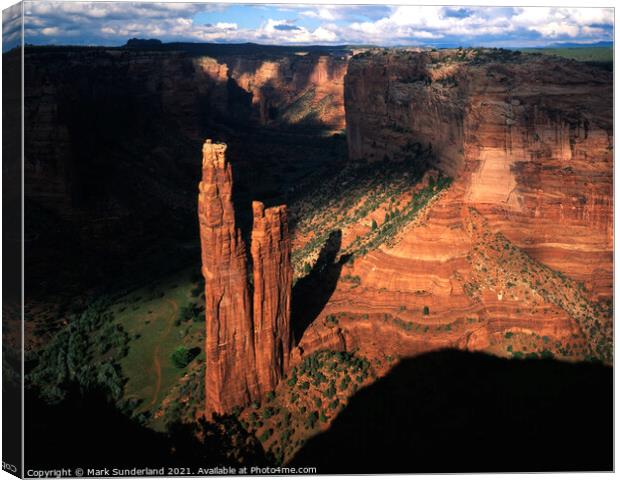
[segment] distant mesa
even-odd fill
[[[162,41],[158,39],[143,39],[133,38],[129,40],[124,46],[125,48],[142,49],[148,49],[160,47],[163,45]]]

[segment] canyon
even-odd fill
[[[229,415],[279,463],[294,462],[310,437],[327,433],[356,398],[374,388],[410,359],[440,358],[443,351],[458,350],[458,359],[494,358],[507,370],[517,364],[530,374],[544,364],[579,365],[602,369],[613,364],[613,156],[612,73],[596,66],[560,58],[498,49],[405,49],[177,44],[132,41],[120,48],[26,47],[25,112],[29,129],[25,134],[27,315],[48,322],[41,312],[54,304],[52,334],[70,323],[77,298],[102,290],[113,292],[109,313],[130,330],[129,352],[145,348],[144,336],[173,332],[153,339],[144,373],[132,371],[127,396],[148,428],[166,429],[174,420],[194,424],[203,416],[212,422]],[[150,388],[153,357],[162,364],[178,345],[197,352],[182,369],[161,368],[157,392]],[[35,351],[43,341],[30,331],[27,341]],[[196,179],[202,175],[196,204]]]
[[[248,49],[240,51],[222,45],[195,51],[183,44],[167,51],[129,42],[128,46],[119,48],[31,47],[26,48],[25,95],[25,117],[29,127],[25,154],[28,198],[45,200],[47,206],[64,215],[97,200],[93,191],[99,188],[114,192],[110,177],[127,176],[140,187],[136,195],[149,188],[149,173],[157,173],[168,163],[187,170],[185,164],[170,151],[184,151],[214,132],[226,137],[231,135],[231,129],[246,129],[252,126],[300,126],[309,131],[315,128],[338,132],[344,129],[343,81],[348,63],[349,51],[342,49],[292,49],[277,47],[267,53]],[[160,196],[168,197],[169,207],[178,207],[180,200],[162,184]],[[137,179],[134,170],[144,157],[150,160]],[[99,173],[96,186],[85,171]],[[127,202],[116,194],[117,210]],[[122,144],[127,150],[124,157],[119,157]],[[101,147],[94,151],[89,147],[96,142]],[[113,163],[108,162],[110,153],[114,153]],[[126,145],[131,138],[134,147]]]

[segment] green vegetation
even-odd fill
[[[613,48],[609,46],[607,47],[578,47],[568,48],[564,47],[554,48],[524,48],[519,50],[525,53],[537,53],[545,55],[551,55],[587,62],[599,62],[604,63],[608,62],[613,63]]]
[[[373,375],[369,362],[363,358],[347,352],[327,351],[320,351],[305,357],[301,363],[293,367],[286,382],[281,382],[268,407],[261,409],[257,404],[245,409],[239,417],[240,421],[246,423],[251,431],[261,442],[264,448],[275,455],[279,453],[285,458],[296,450],[296,446],[323,425],[336,416],[339,410],[344,407],[345,401],[359,386]]]
[[[514,246],[500,232],[491,232],[478,212],[470,208],[472,231],[476,240],[471,252],[470,259],[474,272],[479,272],[477,280],[481,288],[498,289],[510,282],[516,291],[514,295],[519,295],[526,300],[535,298],[560,308],[576,321],[587,342],[587,352],[579,352],[574,348],[565,350],[581,357],[590,356],[611,364],[613,357],[613,312],[605,303],[591,301],[582,286],[559,271],[554,270],[530,257],[527,253]],[[506,248],[507,243],[511,248]],[[531,313],[536,313],[534,308]]]
[[[136,413],[153,416],[165,398],[185,397],[189,399],[187,404],[179,404],[177,408],[169,408],[164,416],[150,421],[151,426],[160,429],[177,417],[191,418],[193,411],[201,406],[204,395],[204,376],[199,377],[204,368],[204,352],[200,351],[204,341],[204,286],[201,277],[194,272],[185,270],[118,299],[113,309],[126,307],[123,312],[117,314],[115,320],[130,336],[128,354],[119,362],[123,376],[127,378],[123,397],[137,404]],[[186,374],[190,380],[186,383],[179,382]]]
[[[303,247],[293,251],[292,258],[296,279],[309,273],[320,251],[327,241],[331,232],[345,229],[349,226],[358,224],[379,208],[387,208],[384,221],[380,226],[375,219],[367,233],[357,238],[341,255],[350,254],[352,258],[357,255],[362,255],[384,244],[390,244],[404,227],[416,218],[421,209],[452,182],[449,178],[432,174],[433,180],[426,185],[419,185],[426,168],[426,159],[431,153],[431,147],[424,148],[418,143],[410,143],[403,146],[399,161],[382,163],[380,168],[373,162],[350,162],[327,178],[319,178],[313,189],[308,187],[309,193],[298,200],[291,199],[291,215],[297,219],[296,231],[301,235],[310,237]],[[396,202],[408,192],[412,192],[412,198],[405,202]]]
[[[175,350],[171,356],[171,360],[173,364],[176,368],[183,369],[194,359],[197,354],[197,352],[190,350],[183,346],[180,346]]]
[[[432,185],[428,184],[424,187],[418,189],[411,199],[401,210],[395,209],[388,215],[389,219],[378,228],[370,232],[363,237],[359,237],[347,248],[346,252],[355,255],[363,255],[370,251],[375,249],[384,244],[391,245],[399,232],[409,223],[415,219],[420,210],[428,204],[431,199],[444,189],[450,186],[451,182],[450,178],[440,176],[435,184]]]
[[[70,385],[75,383],[83,389],[102,388],[115,402],[122,398],[124,381],[118,361],[127,355],[129,338],[122,326],[113,323],[114,319],[109,307],[113,301],[108,297],[101,297],[92,301],[88,307],[79,315],[72,317],[68,326],[57,333],[50,343],[39,354],[37,364],[28,376],[29,382],[41,389],[42,397],[53,403],[64,398]]]

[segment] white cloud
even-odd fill
[[[536,8],[520,8],[518,14],[511,19],[514,25],[536,32],[548,37],[553,38],[564,36],[570,37],[585,36],[597,36],[603,33],[601,29],[592,28],[591,25],[602,24],[613,25],[613,9],[603,8],[560,8],[538,7]]]
[[[60,29],[56,27],[45,27],[47,28],[43,28],[41,31],[42,34],[48,36],[57,36],[60,31]]]
[[[611,35],[598,25],[613,25],[613,13],[612,9],[591,8],[556,8],[534,7],[494,9],[489,7],[469,8],[454,12],[452,8],[437,6],[398,6],[393,9],[391,14],[375,21],[352,22],[347,29],[368,41],[380,43],[398,43],[402,41],[414,39],[439,39],[447,36],[467,38],[474,38],[484,36],[505,36],[522,32],[527,32],[551,39],[583,37],[597,39]]]
[[[573,39],[577,41],[594,41],[612,38],[613,10],[609,8],[564,8],[532,7],[514,8],[474,7],[347,5],[296,5],[276,6],[260,5],[248,7],[248,15],[265,15],[266,19],[255,28],[241,28],[234,17],[211,24],[194,20],[196,13],[208,11],[221,11],[227,7],[222,4],[79,2],[29,2],[25,2],[27,36],[50,37],[76,35],[96,38],[98,34],[106,41],[115,40],[121,43],[131,36],[209,42],[241,42],[250,41],[275,44],[345,43],[404,44],[423,44],[442,39],[457,42],[487,38],[497,38],[504,42],[512,39],[534,41]],[[290,12],[294,18],[286,20],[269,18],[268,9]]]
[[[236,23],[219,22],[215,24],[215,28],[225,30],[236,30],[238,27]]]

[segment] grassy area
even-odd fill
[[[122,326],[129,336],[128,354],[120,361],[123,376],[128,379],[124,389],[124,398],[136,406],[136,413],[150,412],[149,417],[158,410],[163,399],[185,374],[189,366],[181,368],[173,364],[172,355],[178,347],[183,346],[189,349],[202,349],[204,334],[204,311],[199,308],[204,301],[201,295],[201,286],[189,271],[185,271],[158,284],[134,291],[121,299],[112,307],[116,322]],[[193,309],[195,314],[188,315]]]
[[[573,48],[525,48],[520,50],[525,53],[538,53],[546,55],[553,55],[565,58],[588,62],[600,62],[602,63],[613,62],[613,47],[575,47]]]

